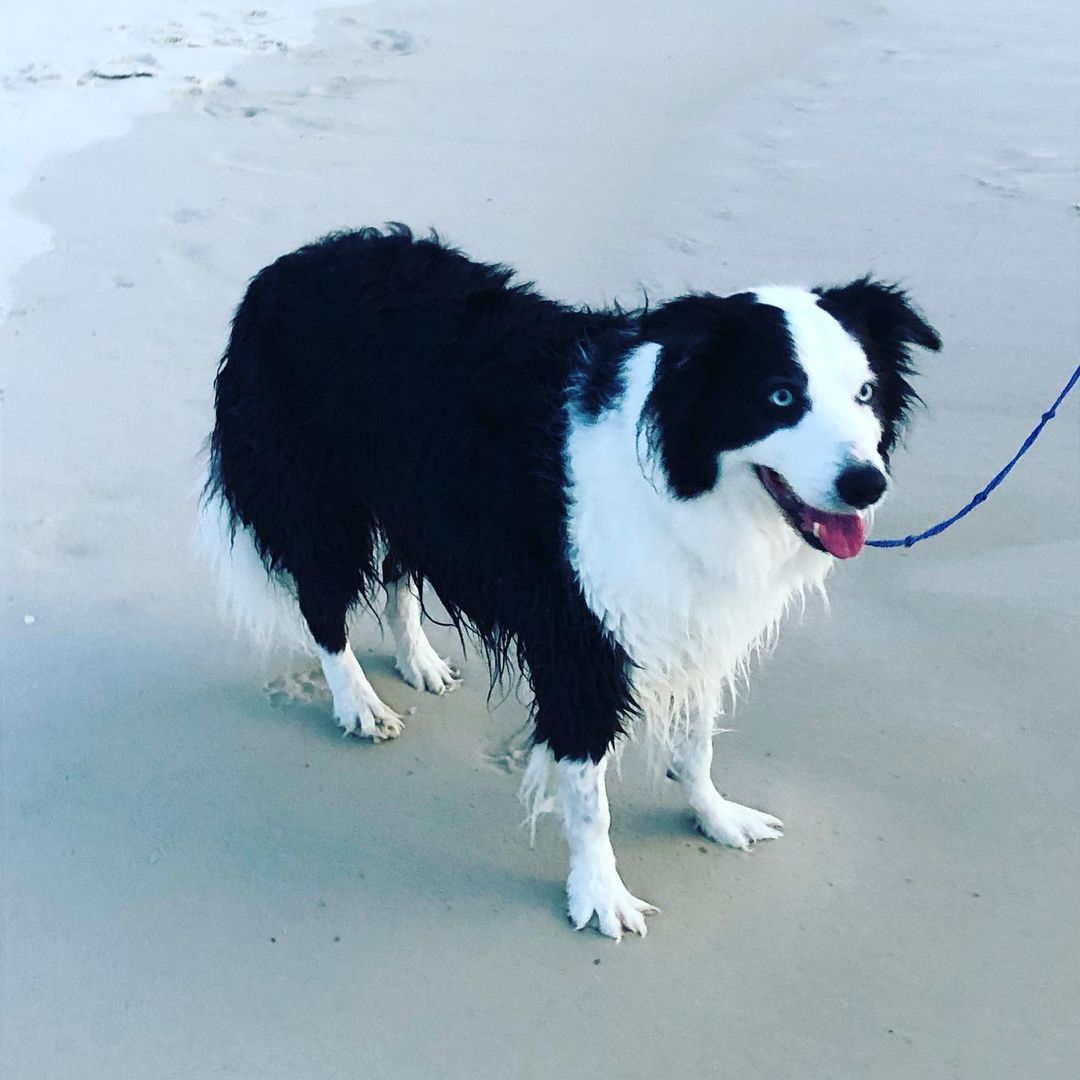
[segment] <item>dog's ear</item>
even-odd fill
[[[641,318],[641,334],[644,339],[658,343],[671,352],[686,355],[705,340],[711,328],[721,321],[725,312],[723,299],[710,294],[688,294],[664,304],[660,307],[646,312]]]
[[[905,291],[894,284],[878,281],[866,276],[846,285],[815,289],[820,307],[840,323],[862,346],[881,388],[874,407],[882,424],[883,434],[879,449],[886,463],[908,419],[911,407],[921,399],[906,377],[916,373],[910,354],[910,346],[915,345],[934,351],[940,350],[942,343],[938,333],[911,302]]]
[[[939,351],[942,343],[938,333],[914,306],[904,290],[893,284],[877,281],[867,275],[846,285],[815,289],[821,307],[839,321],[848,331],[865,345],[891,346],[896,344],[914,344],[933,351]]]

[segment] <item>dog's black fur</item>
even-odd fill
[[[836,319],[861,345],[878,380],[878,391],[872,406],[882,425],[882,436],[878,449],[887,465],[913,406],[921,400],[907,378],[915,373],[908,346],[915,344],[932,351],[940,350],[942,343],[939,335],[912,306],[905,293],[900,288],[864,277],[848,285],[817,290],[820,306]]]
[[[223,496],[237,523],[249,529],[268,568],[292,576],[302,612],[317,643],[332,653],[345,647],[347,610],[379,589],[376,547],[381,540],[389,553],[386,575],[429,582],[455,623],[467,627],[484,646],[498,677],[513,652],[533,685],[537,741],[548,742],[556,756],[600,760],[634,709],[623,651],[607,636],[584,602],[565,555],[564,439],[566,390],[572,376],[580,380],[582,401],[596,412],[613,395],[619,360],[637,335],[630,315],[574,309],[543,298],[501,266],[478,264],[431,238],[415,240],[405,227],[333,235],[280,259],[255,277],[237,313],[216,383],[217,422],[211,440],[211,486]]]
[[[236,527],[248,528],[269,571],[291,576],[300,608],[317,643],[332,654],[346,646],[346,612],[361,598],[369,602],[383,581],[408,577],[431,584],[456,625],[470,629],[488,653],[496,679],[514,658],[528,675],[535,699],[536,741],[548,743],[555,757],[600,761],[635,710],[626,655],[586,605],[567,556],[565,444],[568,399],[588,422],[620,398],[627,352],[646,339],[662,345],[657,381],[643,418],[643,434],[676,498],[693,498],[716,483],[719,451],[755,440],[801,414],[770,412],[763,394],[742,392],[777,379],[802,383],[781,313],[748,297],[684,296],[651,312],[591,311],[546,300],[502,266],[479,264],[432,238],[416,240],[404,226],[333,235],[280,259],[256,276],[240,306],[216,382],[216,414],[207,497],[221,496]],[[887,392],[878,404],[886,423],[883,447],[891,449],[911,400],[907,343],[937,347],[937,338],[896,289],[867,280],[821,292],[821,304],[861,340]],[[389,553],[380,571],[376,552],[382,544]]]

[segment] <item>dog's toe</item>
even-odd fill
[[[439,695],[455,690],[460,684],[460,676],[447,660],[437,655],[429,645],[427,648],[418,648],[399,655],[396,661],[396,666],[403,679],[412,687]]]
[[[759,840],[783,838],[783,822],[772,815],[718,797],[706,808],[698,810],[696,816],[698,827],[703,834],[717,843],[747,851]]]
[[[352,735],[370,739],[376,743],[399,737],[403,730],[403,722],[401,717],[382,702],[377,700],[370,706],[365,706],[346,715],[339,715],[335,718],[345,737]]]
[[[659,909],[651,904],[632,895],[625,887],[614,867],[602,874],[579,875],[572,871],[567,886],[567,915],[577,930],[583,929],[595,918],[600,933],[617,941],[621,940],[625,930],[643,937],[647,934],[646,915],[657,913]]]

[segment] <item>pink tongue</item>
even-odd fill
[[[808,531],[812,531],[814,523],[818,523],[817,537],[826,550],[835,557],[841,559],[851,558],[859,553],[864,543],[865,535],[864,523],[857,514],[839,514],[822,511],[806,506],[803,510],[803,528]]]

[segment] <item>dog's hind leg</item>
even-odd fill
[[[380,699],[366,677],[348,642],[338,653],[319,648],[318,653],[324,675],[333,694],[335,719],[345,735],[355,734],[377,742],[397,737],[402,731],[402,719]]]
[[[727,800],[720,795],[712,781],[713,737],[711,721],[697,717],[674,750],[671,774],[677,779],[703,833],[716,842],[747,851],[756,840],[782,838],[782,822],[771,815]]]
[[[346,735],[356,734],[378,742],[398,736],[403,728],[401,718],[380,699],[365,675],[347,640],[346,621],[348,610],[358,593],[354,573],[335,577],[323,567],[318,570],[293,571],[300,608],[315,641],[323,672],[333,696],[335,719]]]
[[[460,684],[459,674],[445,658],[440,657],[428,640],[421,624],[422,610],[417,586],[408,574],[386,582],[387,600],[385,613],[391,628],[395,644],[397,670],[408,684],[418,689],[441,695],[457,688]]]

